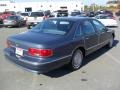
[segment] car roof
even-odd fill
[[[98,14],[100,15],[96,15],[99,16],[109,16],[106,14]]]
[[[58,17],[54,18],[48,18],[50,19],[63,20],[74,21],[78,21],[85,20],[92,19],[94,18],[86,17]]]
[[[8,16],[11,17],[20,17],[20,15],[10,15],[12,16]]]
[[[20,12],[23,13],[30,13],[28,12]]]

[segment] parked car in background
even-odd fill
[[[70,16],[79,16],[81,14],[79,10],[75,10],[71,12]]]
[[[24,12],[20,13],[21,17],[24,18],[25,21],[27,21],[29,14],[29,12]]]
[[[6,11],[0,14],[0,24],[3,24],[3,20],[12,15],[13,15],[17,14],[13,11]]]
[[[101,14],[105,14],[109,16],[113,16],[113,13],[111,11],[105,10],[101,10]]]
[[[99,20],[101,22],[106,26],[109,27],[117,27],[117,25],[118,27],[117,22],[113,16],[108,15],[104,14],[101,14],[94,17]]]
[[[8,37],[7,42],[7,48],[4,50],[6,58],[10,60],[18,65],[23,67],[27,70],[39,73],[44,73],[57,68],[61,67],[65,65],[69,65],[69,66],[72,70],[76,70],[80,68],[82,64],[82,61],[84,61],[84,57],[88,55],[106,45],[106,47],[111,48],[113,44],[115,35],[114,31],[105,27],[101,22],[95,19],[91,18],[80,18],[74,17],[76,18],[70,17],[71,18],[66,17],[62,17],[60,18],[55,18],[47,19],[43,21],[37,25],[32,29],[26,32],[22,33],[12,36]]]
[[[114,14],[116,14],[116,16],[120,16],[120,11],[118,11]]]
[[[96,15],[95,12],[91,11],[89,12],[87,12],[87,16],[90,17],[94,17]]]
[[[56,17],[55,16],[50,10],[46,10],[45,12],[44,10],[44,17],[43,18],[44,20],[52,17]]]
[[[12,16],[8,16],[3,22],[3,23],[5,27],[12,26],[16,26],[21,27],[19,26],[25,25],[25,21],[21,16],[13,15]]]
[[[36,12],[31,12],[29,16],[28,17],[27,22],[26,20],[27,28],[30,29],[34,26],[43,21],[44,17],[44,11],[38,11]]]

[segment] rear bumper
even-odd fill
[[[39,62],[32,62],[27,59],[24,58],[24,59],[19,58],[14,55],[10,55],[10,53],[11,52],[7,51],[7,49],[4,50],[6,59],[7,59],[13,62],[17,65],[21,67],[25,70],[36,73],[44,73],[58,68],[64,65],[69,63],[71,58],[71,56],[67,56],[62,58],[51,60],[49,61],[51,62],[43,62],[45,63],[41,62],[43,63]]]
[[[7,24],[4,24],[4,26],[17,26],[19,24],[15,23],[11,23]]]

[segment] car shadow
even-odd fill
[[[106,46],[102,48],[87,56],[84,61],[82,65],[82,67],[89,63],[91,61],[95,60],[97,58],[110,50],[109,48],[106,48]],[[111,49],[114,47],[116,47],[119,42],[118,40],[114,40],[114,43],[112,48]]]
[[[12,26],[8,28],[22,28],[26,27],[26,25],[22,25],[20,26]]]
[[[51,71],[47,73],[43,74],[44,75],[48,76],[52,78],[58,78],[71,73],[74,72],[69,69],[65,67],[67,66],[64,66],[64,67]],[[83,63],[81,67],[81,68],[88,64],[90,62],[94,60],[105,53],[109,51],[111,49],[107,49],[106,47],[104,47],[91,54],[86,57],[85,58]],[[116,47],[119,42],[118,40],[115,40],[113,46],[114,47]]]

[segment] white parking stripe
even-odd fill
[[[120,64],[120,60],[116,58],[112,55],[108,53],[105,54],[114,60],[114,61]]]
[[[35,90],[36,86],[36,83],[38,79],[38,75],[37,74],[33,74],[32,83],[31,88],[33,89],[31,90]]]

